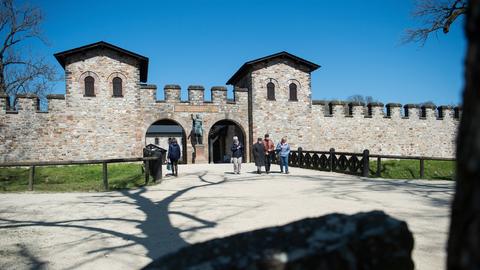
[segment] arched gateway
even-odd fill
[[[145,145],[152,144],[156,145],[167,150],[168,150],[168,138],[175,138],[180,146],[181,150],[182,156],[179,162],[183,163],[187,163],[186,158],[188,157],[184,151],[187,149],[186,144],[186,134],[182,126],[173,120],[167,119],[162,119],[153,123],[147,130],[145,137]]]
[[[245,138],[246,138],[245,133],[240,125],[235,122],[231,120],[220,120],[214,124],[211,128],[209,132],[208,138],[209,150],[209,163],[229,163],[231,156],[231,146],[233,142],[233,137],[236,136],[238,137],[240,142],[246,147],[245,144],[246,143]],[[245,163],[245,158],[247,153],[245,149],[243,159]]]

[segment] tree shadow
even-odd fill
[[[15,269],[23,268],[35,270],[48,269],[47,262],[42,261],[32,254],[31,250],[24,244],[15,244],[15,250],[10,253],[15,253],[15,257],[14,262],[11,262],[14,266]],[[6,261],[0,261],[0,268],[3,269],[12,268],[12,265],[5,265],[9,263],[9,261],[5,262]],[[0,254],[2,258],[8,257],[9,254],[4,254],[10,252],[6,251],[1,251]]]
[[[356,176],[337,175],[333,176],[306,175],[302,176],[303,180],[312,181],[322,181],[322,187],[318,189],[313,189],[307,192],[316,193],[320,192],[337,199],[343,199],[357,201],[363,200],[359,195],[354,195],[360,192],[390,192],[394,191],[407,193],[417,198],[425,199],[425,202],[435,207],[448,207],[451,203],[450,199],[454,192],[454,188],[453,183],[427,183],[428,180],[396,179],[367,178]]]
[[[196,231],[215,227],[220,220],[212,221],[187,213],[169,210],[170,205],[184,194],[193,190],[224,184],[228,182],[225,176],[218,181],[213,181],[206,178],[207,172],[195,174],[201,183],[177,191],[159,201],[152,199],[144,195],[147,191],[147,187],[141,187],[135,190],[121,190],[114,192],[109,192],[101,195],[87,196],[88,200],[84,203],[111,205],[110,204],[135,206],[145,216],[144,220],[121,217],[83,218],[85,219],[69,219],[57,221],[19,220],[4,218],[0,218],[0,231],[6,229],[32,227],[67,228],[71,228],[89,231],[97,235],[102,235],[119,238],[126,240],[123,244],[115,246],[104,247],[91,250],[87,254],[99,254],[99,256],[105,253],[109,253],[136,245],[141,245],[147,251],[146,256],[152,260],[178,249],[189,244],[181,237],[181,233]],[[141,233],[128,233],[123,231],[119,228],[112,227],[106,228],[97,227],[95,222],[108,222],[112,224],[115,222],[122,222],[134,225]],[[178,228],[173,225],[171,219],[172,216],[178,216],[193,221],[195,225],[185,229]],[[66,247],[78,244],[87,239],[83,239],[72,243],[65,243]],[[95,198],[103,199],[108,198],[114,200],[106,202],[96,202]],[[85,260],[71,267],[76,268],[90,262]],[[221,219],[225,219],[234,216],[230,215]]]

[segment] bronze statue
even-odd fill
[[[195,118],[193,114],[191,116],[193,122],[192,123],[192,130],[190,134],[187,139],[189,139],[191,138],[192,145],[201,144],[203,144],[203,122],[201,118],[200,114],[196,114]]]

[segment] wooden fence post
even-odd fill
[[[420,159],[420,178],[423,179],[424,177],[424,159]]]
[[[364,150],[363,153],[363,167],[362,176],[364,177],[368,177],[369,175],[369,150]]]
[[[377,157],[377,167],[376,176],[379,177],[381,176],[381,157]]]
[[[330,164],[330,172],[334,171],[333,170],[334,164],[335,150],[334,148],[330,148],[329,152],[330,152],[329,162]]]
[[[30,191],[33,191],[34,180],[35,176],[35,166],[31,166],[30,168],[29,175],[28,190]]]
[[[109,190],[108,180],[108,176],[107,163],[105,162],[102,163],[103,167],[103,182],[104,190],[107,191]]]

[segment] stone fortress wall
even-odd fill
[[[157,86],[146,84],[145,65],[134,55],[104,45],[90,47],[81,51],[69,54],[65,59],[66,95],[48,95],[48,112],[39,112],[35,95],[19,95],[17,110],[8,110],[5,96],[0,96],[0,162],[23,161],[84,160],[115,158],[140,157],[146,140],[146,130],[155,122],[162,119],[173,120],[181,126],[187,135],[192,131],[191,115],[199,113],[203,116],[204,142],[208,150],[208,133],[217,121],[229,120],[237,124],[243,131],[248,154],[251,143],[268,132],[276,143],[286,135],[293,149],[300,147],[306,150],[327,150],[333,147],[338,151],[349,151],[360,152],[367,148],[373,154],[418,155],[441,157],[453,157],[459,111],[447,106],[419,108],[407,104],[408,118],[404,114],[400,104],[387,104],[386,108],[377,103],[367,105],[354,103],[311,101],[311,70],[302,61],[285,55],[272,57],[248,64],[230,84],[234,85],[234,100],[227,99],[227,87],[211,87],[211,101],[204,101],[205,88],[194,84],[188,87],[188,101],[181,101],[181,88],[177,85],[167,85],[163,88],[165,100],[156,100]],[[84,96],[84,80],[87,75],[95,79],[95,97]],[[113,96],[111,80],[115,77],[122,78],[123,95],[119,97]],[[266,86],[269,81],[275,85],[275,100],[267,100]],[[289,100],[289,86],[293,83],[297,88],[297,100]],[[188,143],[185,153],[189,162],[193,150]]]

